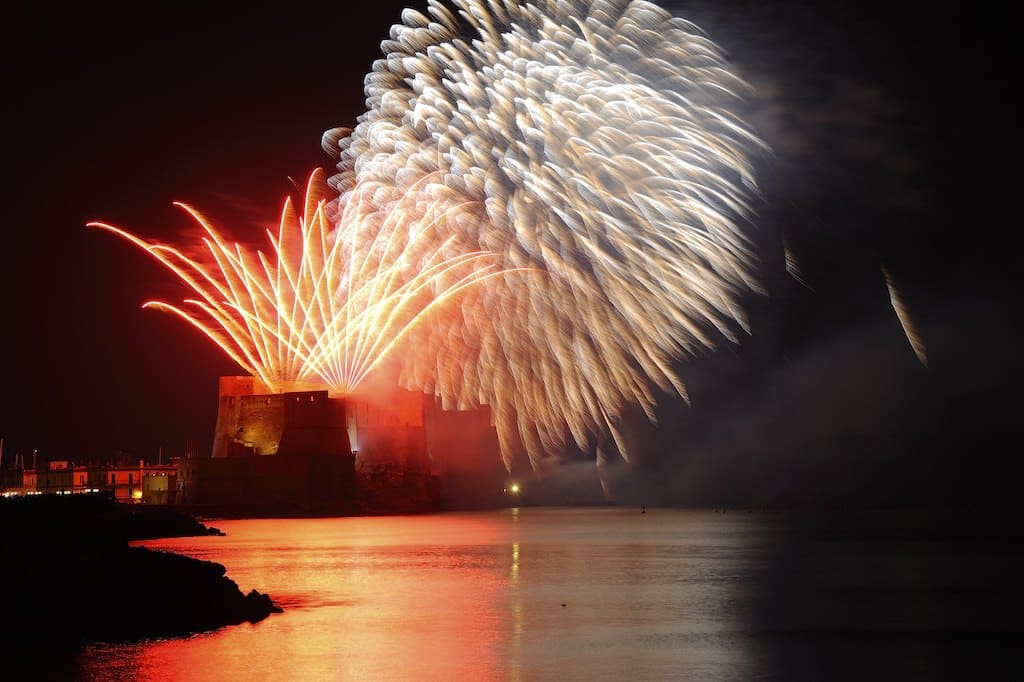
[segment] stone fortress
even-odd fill
[[[393,513],[438,510],[453,504],[464,508],[499,505],[505,474],[488,408],[469,411],[443,411],[429,395],[396,388],[369,387],[352,396],[332,397],[324,387],[298,384],[283,392],[272,393],[259,379],[249,376],[221,376],[217,417],[211,456],[182,459],[179,465],[176,502],[198,512],[229,514],[314,514]]]

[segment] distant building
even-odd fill
[[[178,466],[174,464],[158,468],[147,468],[142,478],[141,501],[145,504],[152,504],[165,505],[173,502],[176,485]]]
[[[170,491],[174,491],[178,468],[176,463],[164,464],[148,464],[140,460],[137,466],[87,465],[78,465],[66,460],[51,460],[39,469],[17,469],[5,470],[0,481],[4,496],[46,494],[74,494],[110,491],[118,502],[142,504],[167,504],[172,501]]]
[[[85,468],[79,475],[78,484],[84,480],[86,486],[113,492],[115,500],[120,502],[152,504],[167,504],[171,502],[169,491],[174,490],[178,472],[177,464],[147,464],[140,459],[138,466],[116,466]]]
[[[30,470],[27,469],[22,471],[22,488],[25,493],[38,493],[37,484],[38,477],[36,469],[34,468]]]
[[[36,470],[36,490],[44,494],[62,493],[71,492],[73,487],[73,466],[67,460],[50,460],[45,468]]]

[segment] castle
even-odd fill
[[[343,514],[430,511],[454,504],[461,507],[489,506],[499,501],[505,474],[498,450],[497,437],[486,408],[459,412],[442,410],[429,395],[400,389],[370,386],[353,395],[333,397],[322,386],[296,385],[282,393],[273,393],[259,379],[249,376],[221,376],[217,419],[211,456],[183,459],[178,467],[177,503],[196,510],[217,513]]]

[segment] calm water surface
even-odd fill
[[[1004,645],[1021,642],[1018,630],[994,626],[1008,600],[1004,590],[985,574],[989,552],[1002,552],[972,537],[962,544],[933,536],[924,525],[886,523],[884,535],[858,524],[827,533],[768,514],[621,508],[529,509],[403,517],[216,521],[227,536],[161,540],[137,543],[222,563],[244,592],[254,588],[271,595],[285,610],[255,624],[243,624],[188,638],[125,645],[95,644],[83,648],[75,665],[83,678],[99,680],[590,680],[935,679],[956,674],[980,651],[992,665]],[[160,608],[174,593],[143,595],[140,608]],[[964,614],[979,621],[965,630]],[[943,570],[951,561],[963,564],[956,570]]]

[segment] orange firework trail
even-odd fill
[[[253,251],[223,238],[204,216],[186,204],[175,202],[197,221],[206,234],[202,241],[212,260],[204,264],[173,247],[149,242],[106,222],[89,222],[88,226],[108,230],[146,251],[190,286],[198,297],[184,299],[182,306],[160,301],[147,301],[143,307],[171,311],[199,329],[237,363],[277,392],[293,383],[325,383],[334,393],[349,394],[369,373],[437,309],[469,287],[510,271],[498,269],[493,255],[483,251],[457,250],[454,237],[440,238],[439,227],[456,216],[461,220],[474,217],[470,206],[425,202],[415,185],[383,212],[369,192],[355,188],[342,208],[337,224],[327,218],[326,202],[317,189],[324,184],[320,169],[310,175],[300,215],[289,197],[285,202],[277,234],[267,229],[271,252]]]

